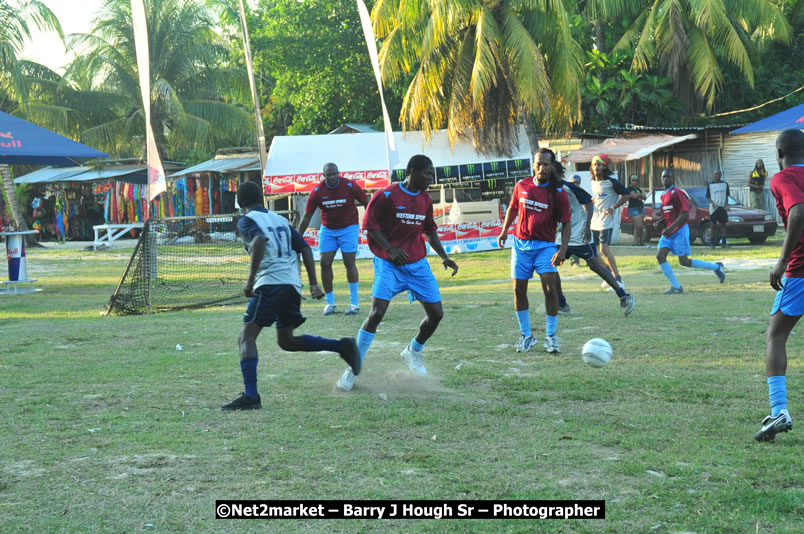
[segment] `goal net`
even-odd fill
[[[151,219],[146,222],[128,265],[107,307],[106,314],[127,315],[202,307],[246,300],[242,290],[248,274],[249,258],[241,241],[236,235],[238,214]]]

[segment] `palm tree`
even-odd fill
[[[28,74],[38,66],[33,63],[20,60],[19,55],[27,39],[31,37],[29,21],[42,30],[52,30],[61,35],[61,28],[54,14],[39,0],[0,0],[0,76],[0,110],[12,112],[28,106]],[[18,202],[9,166],[5,164],[0,164],[0,175],[2,175],[2,186],[17,227],[25,232],[29,229]],[[34,246],[37,242],[32,238],[27,240],[30,246]]]
[[[532,117],[545,129],[567,130],[580,119],[580,87],[583,81],[583,52],[571,34],[568,7],[562,2],[544,2],[521,0],[433,0],[426,2],[412,2],[400,0],[378,0],[371,14],[376,35],[384,40],[379,56],[383,79],[394,82],[415,72],[404,98],[400,118],[403,128],[422,129],[428,136],[434,129],[447,127],[451,143],[464,136],[465,129],[473,130],[475,147],[480,151],[507,154],[518,135],[518,124],[525,122],[531,149],[538,149],[538,138]]]
[[[247,78],[243,70],[226,67],[228,56],[215,31],[211,11],[193,0],[145,0],[151,71],[151,115],[155,138],[162,158],[178,151],[192,149],[210,152],[222,146],[241,146],[254,141],[252,118],[245,108],[232,104],[232,100],[250,102]],[[111,114],[106,117],[98,116],[96,124],[82,130],[81,141],[118,156],[141,155],[144,143],[144,116],[137,68],[130,0],[107,0],[96,19],[91,34],[71,35],[70,44],[82,52],[68,67],[65,77],[70,86],[65,92],[73,109],[97,115],[99,97]]]
[[[723,64],[727,63],[736,67],[752,88],[756,63],[753,41],[760,39],[777,40],[787,42],[791,36],[790,26],[778,4],[772,0],[643,0],[630,17],[631,24],[613,49],[634,49],[633,70],[642,71],[658,66],[674,83],[674,93],[684,104],[688,113],[694,112],[699,102],[703,102],[708,109],[712,108],[718,93],[724,86]]]

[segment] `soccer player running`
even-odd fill
[[[665,191],[661,196],[663,216],[654,223],[655,228],[660,228],[665,225],[657,247],[659,249],[656,257],[662,271],[671,283],[671,288],[663,293],[667,295],[683,293],[683,288],[674,275],[672,268],[666,260],[667,255],[670,251],[677,256],[681,265],[686,267],[713,270],[722,284],[726,278],[722,262],[713,263],[687,257],[691,251],[687,221],[689,216],[689,204],[683,191],[677,189],[674,185],[675,180],[673,168],[667,168],[662,172],[661,179]]]
[[[594,157],[591,166],[592,179],[591,183],[594,212],[591,225],[595,246],[599,247],[618,283],[624,290],[625,287],[617,266],[615,257],[609,246],[617,221],[614,215],[617,209],[631,198],[631,194],[621,182],[613,177],[610,168],[610,158],[606,155],[602,154]],[[603,282],[602,287],[606,288],[607,282]]]
[[[368,316],[363,323],[357,337],[357,345],[361,362],[370,346],[392,299],[398,294],[408,290],[410,301],[419,300],[424,308],[426,316],[419,326],[418,332],[401,354],[411,371],[420,376],[425,376],[427,372],[422,362],[422,351],[425,344],[435,331],[444,316],[439,287],[427,260],[423,233],[432,248],[439,256],[445,269],[451,268],[453,277],[458,271],[458,265],[449,258],[440,241],[433,215],[433,203],[426,191],[435,176],[432,161],[425,155],[415,155],[408,161],[405,181],[391,185],[373,195],[364,216],[363,227],[367,231],[370,250],[374,253],[374,280],[372,288],[372,305]],[[349,367],[336,384],[339,389],[348,391],[353,388],[357,374]]]
[[[766,338],[765,358],[771,413],[762,421],[761,428],[753,437],[758,441],[771,441],[775,439],[775,435],[792,429],[792,419],[787,408],[785,373],[787,365],[786,340],[804,312],[804,132],[794,129],[782,131],[776,140],[777,160],[781,171],[771,178],[770,187],[786,230],[786,234],[779,259],[770,274],[770,284],[777,293],[772,308]]]
[[[521,180],[515,186],[497,243],[503,249],[512,220],[517,216],[517,223],[513,232],[514,237],[511,259],[511,275],[513,282],[515,310],[521,333],[516,352],[527,352],[537,343],[532,334],[529,315],[528,284],[535,271],[539,275],[545,299],[546,320],[544,349],[552,354],[560,352],[559,340],[556,335],[558,307],[558,273],[556,267],[565,261],[571,233],[569,199],[561,184],[561,180],[555,168],[555,155],[550,149],[541,148],[534,155],[535,176]],[[561,241],[560,246],[556,246],[555,239],[558,222],[562,224]]]
[[[571,216],[571,233],[566,255],[584,259],[590,269],[608,283],[619,299],[621,308],[626,316],[632,312],[635,306],[636,299],[625,291],[616,281],[610,270],[602,263],[597,255],[596,247],[589,243],[591,234],[590,225],[593,214],[592,197],[582,188],[570,182],[564,181],[562,185],[567,190]],[[559,298],[559,314],[570,314],[571,310],[561,289],[560,274],[557,283]],[[564,176],[560,162],[555,162],[554,167],[560,176]],[[560,234],[555,242],[560,245]]]
[[[720,240],[721,235],[723,248],[727,248],[727,242],[726,238],[727,232],[728,213],[729,209],[728,205],[728,201],[730,193],[728,183],[722,180],[722,171],[718,169],[714,173],[714,181],[707,185],[706,193],[706,197],[709,201],[710,209],[710,222],[712,226],[711,233],[710,246],[713,250]]]
[[[340,176],[337,164],[327,163],[323,168],[324,179],[316,187],[309,197],[306,205],[305,214],[299,224],[298,232],[303,235],[317,209],[321,209],[321,227],[319,237],[319,244],[321,275],[326,301],[323,315],[328,316],[337,312],[333,289],[333,278],[332,263],[337,252],[340,247],[346,270],[350,296],[350,305],[344,315],[356,315],[359,311],[358,289],[359,283],[359,275],[355,263],[360,231],[356,203],[366,207],[369,202],[363,189],[355,182]]]
[[[250,271],[243,293],[250,298],[238,339],[241,369],[245,390],[242,395],[221,408],[226,411],[261,409],[261,399],[257,389],[258,351],[256,341],[262,329],[276,323],[278,346],[286,351],[304,351],[308,352],[327,351],[336,352],[348,363],[355,374],[360,374],[361,361],[354,338],[330,339],[306,335],[296,337],[293,331],[305,321],[300,311],[301,289],[297,253],[301,253],[308,276],[312,298],[320,299],[324,294],[317,282],[313,257],[310,247],[285,218],[264,208],[261,190],[256,183],[247,182],[239,186],[237,193],[238,204],[248,211],[238,222],[238,230],[250,253]]]

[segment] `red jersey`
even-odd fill
[[[367,208],[363,223],[363,230],[381,230],[392,247],[404,250],[408,255],[407,263],[411,264],[427,256],[425,244],[422,238],[422,233],[428,233],[438,230],[434,220],[432,199],[426,192],[410,193],[399,183],[395,183],[374,194]],[[386,251],[368,233],[368,246],[375,256],[390,260]]]
[[[672,186],[661,195],[662,207],[665,223],[665,228],[669,228],[678,218],[683,213],[689,211],[689,204],[683,191]],[[671,235],[681,229],[683,225],[674,230]]]
[[[804,203],[804,166],[791,166],[775,174],[771,180],[770,185],[771,192],[776,200],[777,208],[786,229],[787,227],[789,210],[797,204]],[[791,277],[804,277],[804,233],[802,233],[793,251],[785,275]]]
[[[555,242],[557,227],[558,223],[569,223],[571,219],[571,214],[568,195],[562,187],[554,191],[548,187],[539,185],[537,181],[531,177],[519,181],[515,186],[509,208],[519,215],[513,233],[515,237],[524,240],[535,240],[551,242]]]
[[[341,177],[336,187],[331,187],[326,184],[326,180],[321,181],[310,195],[306,205],[306,213],[313,214],[318,207],[321,211],[321,217],[322,225],[329,229],[339,229],[358,224],[358,212],[355,204],[355,200],[364,205],[368,202],[367,196],[362,188],[354,181]]]

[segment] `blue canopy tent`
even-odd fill
[[[733,134],[758,132],[779,131],[789,129],[797,129],[804,130],[804,103],[794,107],[729,132]]]
[[[56,133],[4,112],[0,112],[0,164],[15,164],[69,166],[79,165],[89,160],[108,157],[108,155]]]

